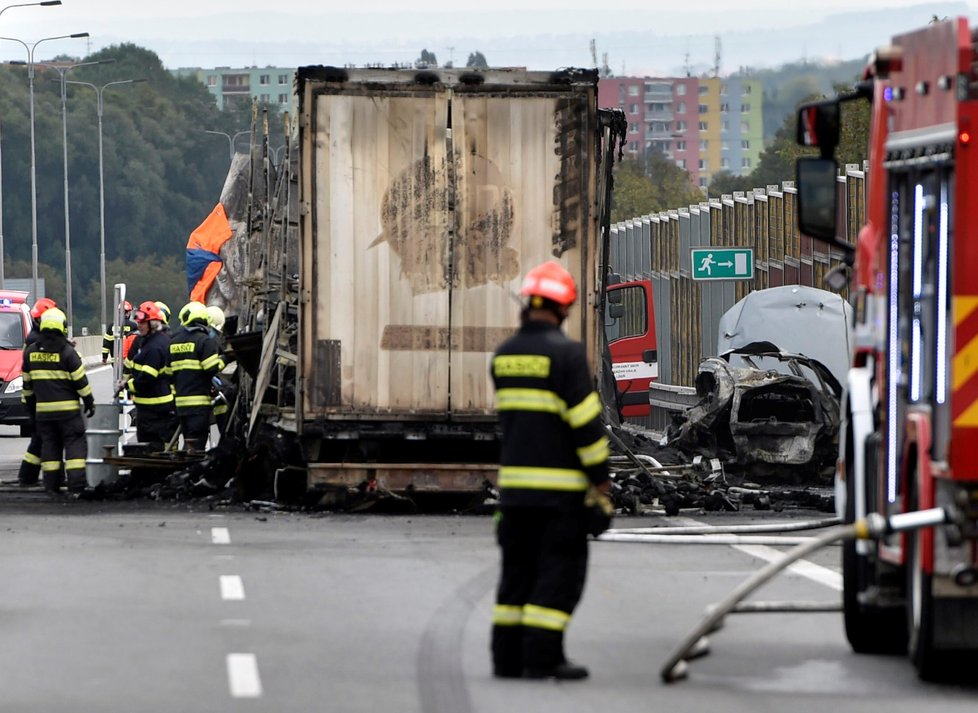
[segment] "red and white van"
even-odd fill
[[[21,401],[23,382],[21,373],[25,340],[32,327],[27,298],[29,293],[22,291],[0,290],[0,424],[20,426],[22,435],[27,435],[30,429],[26,408]]]

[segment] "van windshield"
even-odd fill
[[[24,316],[19,312],[0,312],[0,349],[8,350],[11,349],[22,349],[24,345]]]

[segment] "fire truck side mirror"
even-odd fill
[[[805,157],[798,160],[796,165],[797,209],[799,229],[802,234],[832,244],[838,243],[836,235],[837,203],[837,167],[834,159],[826,158]]]
[[[607,293],[607,299],[609,303],[614,304],[621,304],[623,301],[623,291],[620,289],[610,289]]]
[[[840,104],[837,98],[804,104],[798,109],[796,140],[799,145],[819,148],[823,158],[831,157],[839,142],[840,130]]]

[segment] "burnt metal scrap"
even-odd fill
[[[841,385],[821,362],[803,355],[784,352],[771,342],[754,342],[701,362],[695,384],[699,402],[671,426],[666,434],[665,445],[685,455],[721,459],[729,471],[753,478],[774,478],[786,482],[812,482],[831,474],[837,454]],[[736,368],[729,363],[732,356],[738,356],[746,366]]]
[[[756,511],[798,509],[834,512],[832,491],[829,487],[783,485],[763,487],[740,476],[726,473],[719,459],[707,459],[697,456],[690,462],[665,466],[649,456],[637,455],[644,465],[635,467],[635,454],[631,456],[613,456],[611,462],[614,475],[611,497],[617,509],[624,514],[640,515],[664,511],[667,516],[679,515],[680,511],[692,509],[710,512],[738,512],[749,508]]]

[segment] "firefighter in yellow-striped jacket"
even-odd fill
[[[583,591],[587,562],[587,542],[590,514],[585,502],[589,488],[605,493],[611,488],[607,465],[609,443],[601,420],[602,404],[594,388],[583,345],[569,338],[559,329],[577,295],[573,277],[555,260],[528,271],[521,292],[527,300],[521,314],[521,330],[497,349],[491,364],[502,435],[498,486],[500,492],[497,537],[502,556],[502,568],[493,615],[492,652],[495,677],[582,679],[588,675],[587,668],[570,663],[564,656],[564,633]]]
[[[39,324],[40,337],[25,350],[23,364],[24,398],[29,411],[34,415],[35,426],[41,438],[41,468],[45,489],[56,492],[61,486],[62,457],[69,493],[81,493],[87,486],[86,469],[87,447],[85,428],[79,398],[84,404],[85,415],[94,416],[95,408],[93,395],[80,357],[67,339],[67,317],[57,308],[44,311]]]
[[[224,363],[219,353],[217,343],[208,333],[208,315],[204,304],[191,301],[180,310],[179,317],[182,327],[172,334],[170,339],[168,365],[166,370],[175,391],[175,405],[185,446],[189,450],[204,450],[208,436],[212,407],[212,378],[224,368]]]

